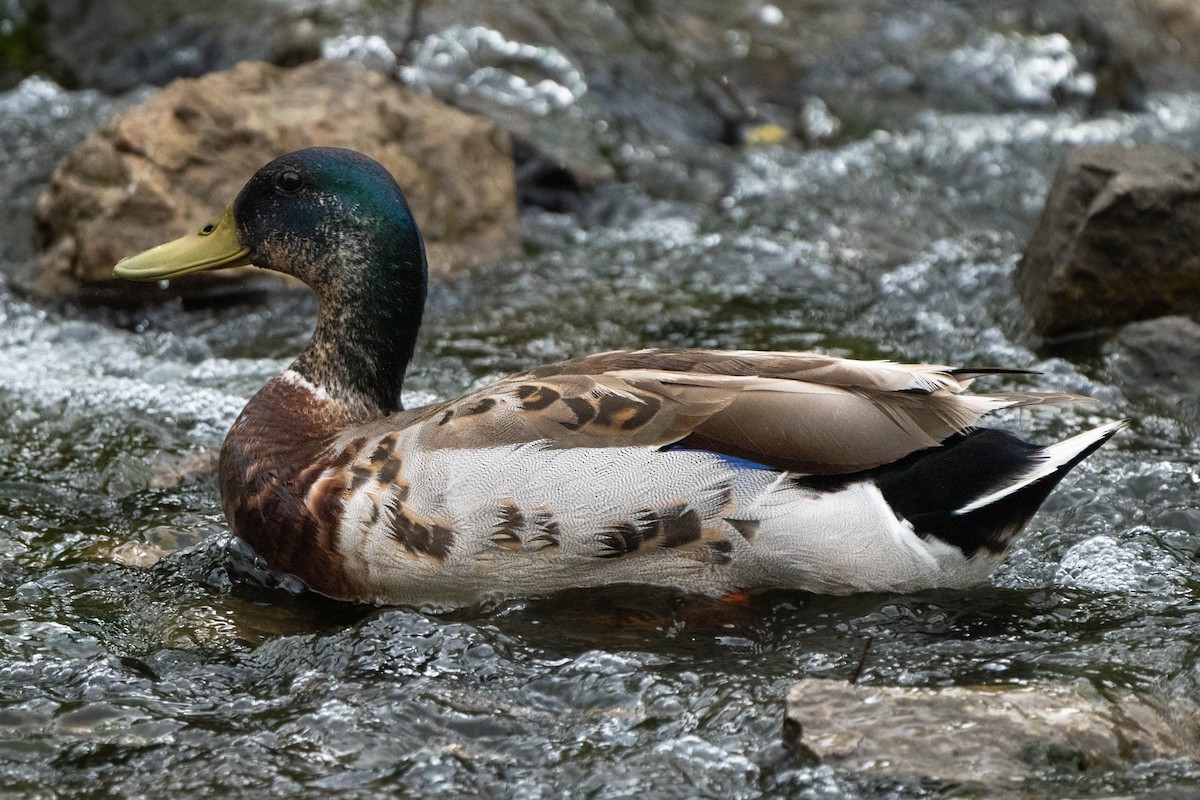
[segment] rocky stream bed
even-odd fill
[[[1185,1],[1022,2],[530,3],[427,2],[416,16],[405,2],[115,3],[0,3],[0,179],[0,477],[0,794],[11,796],[942,798],[1184,798],[1200,792],[1200,502],[1199,326],[1186,303],[1121,327],[1125,315],[1069,339],[1043,340],[1013,281],[1060,164],[1077,145],[1164,145],[1200,157],[1199,23]],[[1005,565],[979,591],[837,598],[775,592],[739,607],[641,591],[592,592],[445,615],[341,605],[264,588],[229,544],[212,469],[223,435],[248,397],[298,351],[310,333],[316,302],[302,289],[274,286],[126,300],[73,274],[40,283],[66,213],[42,197],[58,164],[113,115],[156,97],[159,85],[263,58],[288,67],[320,57],[357,63],[486,120],[476,123],[510,175],[514,206],[482,213],[502,232],[478,240],[435,282],[406,402],[423,403],[539,362],[611,348],[676,345],[820,350],[852,356],[1036,369],[1038,387],[1095,396],[1097,404],[1015,414],[1001,421],[1040,442],[1110,419],[1131,418],[1132,427],[1080,467],[1051,498]],[[204,190],[216,192],[221,152],[203,152]],[[450,237],[455,207],[424,203]],[[180,193],[169,214],[203,213]],[[425,193],[451,180],[413,175]]]

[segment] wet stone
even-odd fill
[[[784,731],[794,749],[831,767],[944,781],[1010,786],[1060,768],[1097,772],[1160,758],[1195,757],[1200,749],[1193,727],[1175,720],[1157,703],[1127,691],[1103,695],[1086,683],[1005,688],[977,687],[918,688],[860,685],[822,679],[805,679],[793,685],[787,696]],[[1174,706],[1169,714],[1182,715],[1185,711]]]
[[[1016,288],[1039,334],[1055,337],[1113,327],[1135,320],[1200,310],[1200,168],[1188,153],[1165,145],[1086,145],[1070,150],[1056,176],[1040,220],[1015,275]]]

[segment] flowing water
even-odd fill
[[[631,145],[617,155],[626,181],[602,189],[581,217],[531,210],[524,215],[524,255],[457,281],[433,285],[422,345],[405,389],[409,404],[442,398],[528,365],[611,348],[678,345],[822,350],[849,356],[1027,367],[1044,374],[1008,382],[1093,395],[1097,405],[1023,412],[1002,421],[1043,442],[1103,421],[1129,416],[1134,426],[1076,470],[1050,499],[1004,567],[979,591],[830,598],[782,592],[734,609],[657,593],[592,593],[443,616],[341,605],[263,587],[228,544],[211,466],[224,434],[247,398],[297,353],[310,332],[316,304],[306,293],[282,293],[261,304],[190,310],[172,305],[132,312],[45,307],[0,290],[0,791],[16,796],[383,796],[901,798],[992,795],[993,786],[947,785],[803,765],[779,745],[783,694],[800,677],[849,678],[872,640],[861,682],[910,686],[1047,684],[1083,680],[1105,690],[1130,688],[1165,702],[1200,697],[1200,617],[1197,398],[1169,405],[1121,383],[1119,341],[1084,347],[1070,361],[1038,350],[1013,294],[1011,276],[1062,153],[1080,142],[1174,142],[1200,153],[1200,95],[1152,95],[1146,111],[1091,119],[1045,109],[979,114],[923,113],[888,133],[873,132],[822,150]],[[0,98],[0,169],[10,193],[0,247],[8,272],[30,254],[28,208],[56,159],[111,110],[130,103],[30,79]],[[1162,760],[1107,772],[1046,765],[1023,791],[1030,797],[1102,797],[1168,786],[1200,788],[1200,767],[1188,760]]]

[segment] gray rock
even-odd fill
[[[17,282],[38,297],[82,296],[97,299],[139,299],[159,290],[121,282],[115,286],[111,268],[120,258],[198,228],[227,205],[257,168],[285,152],[313,145],[343,146],[362,151],[380,161],[400,181],[425,236],[432,272],[443,274],[483,264],[514,253],[520,241],[510,140],[500,127],[403,88],[391,79],[357,65],[341,62],[315,62],[292,69],[248,62],[228,71],[177,81],[141,105],[119,115],[86,138],[56,170],[34,213],[43,250]],[[245,268],[206,274],[172,284],[175,292],[198,293],[252,276],[260,280],[271,273]]]
[[[971,687],[919,688],[873,686],[810,678],[793,685],[788,694],[784,727],[786,743],[834,768],[1016,789],[1021,781],[1060,766],[1100,770],[1159,758],[1194,757],[1200,750],[1192,725],[1175,725],[1161,707],[1147,699],[1125,691],[1103,696],[1087,683],[1007,688]]]
[[[1156,403],[1195,424],[1200,422],[1200,372],[1195,368],[1200,362],[1200,323],[1185,316],[1169,316],[1130,324],[1104,345],[1105,366],[1114,381],[1128,398]]]
[[[1053,337],[1113,327],[1135,320],[1200,310],[1200,167],[1186,154],[1170,146],[1148,145],[1127,148],[1114,145],[1088,145],[1070,150],[1052,185],[1044,212],[1015,274],[1016,287],[1040,335]]]

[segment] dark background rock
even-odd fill
[[[1042,216],[1015,274],[1016,286],[1039,334],[1054,337],[1121,325],[1134,320],[1200,310],[1200,169],[1188,154],[1171,147],[1151,145],[1135,147],[1104,145],[1078,147],[1069,152],[1054,180]]]
[[[352,64],[320,61],[287,70],[259,62],[192,80],[181,80],[90,134],[57,169],[35,214],[43,251],[19,280],[24,289],[46,298],[82,293],[93,298],[115,291],[122,299],[153,291],[122,282],[112,290],[112,266],[121,258],[201,226],[227,205],[254,171],[278,155],[306,146],[345,146],[362,151],[382,162],[403,186],[425,236],[432,272],[443,275],[514,254],[519,240],[511,148],[507,135],[498,126],[402,88],[390,79]],[[180,285],[180,290],[199,292],[243,277],[269,274],[249,268],[213,273]]]
[[[258,1],[210,0],[202,4],[182,2],[123,2],[119,0],[14,0],[13,9],[24,21],[23,38],[39,58],[29,66],[34,70],[46,70],[70,88],[96,88],[109,93],[120,93],[144,84],[163,85],[179,77],[196,77],[210,71],[228,68],[241,60],[261,60],[289,39],[297,12],[288,10],[285,4]]]

